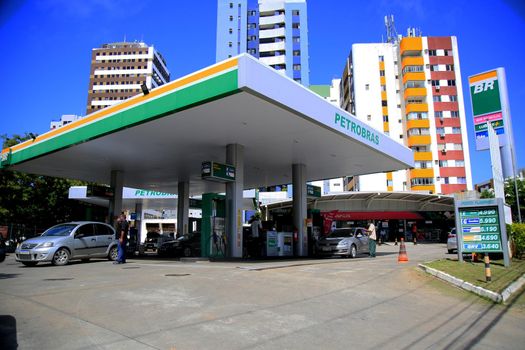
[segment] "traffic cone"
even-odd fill
[[[403,263],[408,262],[408,257],[406,251],[405,243],[404,242],[404,238],[401,238],[400,243],[400,249],[399,253],[398,260],[399,263]]]

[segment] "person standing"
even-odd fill
[[[369,238],[369,251],[371,259],[376,257],[376,241],[377,239],[376,230],[375,226],[371,220],[370,219],[368,229],[366,230]]]
[[[261,245],[260,232],[262,229],[262,225],[260,220],[258,216],[256,215],[251,217],[251,232],[253,241],[254,249],[254,256],[258,258],[261,254]]]
[[[122,212],[119,217],[117,221],[117,226],[116,233],[118,241],[118,252],[117,259],[113,264],[122,264],[126,263],[126,252],[127,238],[129,227],[125,214]]]
[[[414,222],[411,228],[413,242],[415,246],[417,243],[417,227],[415,222]]]

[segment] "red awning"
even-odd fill
[[[403,220],[401,219],[412,220],[422,220],[424,219],[421,215],[416,212],[400,211],[378,212],[371,211],[365,212],[343,211],[335,211],[331,212],[325,212],[321,213],[322,217],[326,215],[331,217],[332,220],[366,220],[370,219],[373,220],[385,220],[396,219]]]

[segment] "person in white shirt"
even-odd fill
[[[376,257],[376,241],[377,239],[376,230],[375,226],[371,220],[369,220],[369,225],[367,231],[368,237],[369,235],[369,251],[371,259]]]

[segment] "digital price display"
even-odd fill
[[[459,232],[462,236],[463,247],[462,251],[467,253],[472,252],[502,252],[500,225],[498,206],[493,207],[471,208],[459,208],[459,212],[460,220],[459,219],[460,228]]]

